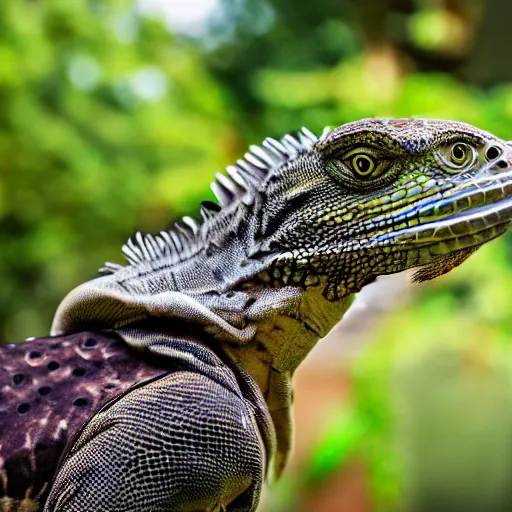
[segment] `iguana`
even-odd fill
[[[292,374],[314,345],[342,318],[355,294],[378,276],[416,267],[415,281],[424,281],[445,273],[461,263],[481,245],[507,231],[512,209],[512,148],[503,140],[464,123],[426,119],[367,119],[328,129],[318,138],[306,129],[277,141],[270,138],[251,150],[212,185],[219,203],[203,202],[200,222],[188,217],[174,229],[154,236],[138,234],[123,247],[128,265],[105,264],[103,275],[72,290],[56,311],[51,336],[1,348],[0,380],[0,510],[89,511],[256,511],[263,481],[281,474],[291,446]]]

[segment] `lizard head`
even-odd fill
[[[279,298],[301,296],[303,290],[320,284],[322,296],[330,302],[350,296],[379,276],[418,267],[415,277],[418,282],[438,276],[457,266],[481,245],[507,231],[512,211],[512,149],[505,141],[464,123],[427,119],[366,119],[328,130],[319,138],[304,128],[296,137],[288,135],[279,141],[267,138],[260,147],[252,146],[244,159],[227,168],[227,175],[218,174],[212,186],[219,203],[204,202],[201,207],[202,222],[187,217],[174,229],[155,236],[138,234],[122,248],[129,265],[105,264],[104,275],[73,290],[57,309],[52,333],[67,333],[86,328],[118,328],[150,317],[180,318],[207,325],[215,323],[232,338],[252,337],[251,333],[243,334],[250,302],[272,290],[280,290]],[[259,306],[259,311],[273,310],[271,306]]]
[[[314,160],[300,159],[280,176],[287,184],[285,193],[269,186],[266,199],[270,205],[283,205],[279,227],[268,239],[266,247],[280,253],[274,260],[274,274],[283,275],[287,272],[307,274],[311,283],[311,274],[326,276],[325,297],[333,300],[356,291],[379,275],[395,273],[410,268],[419,267],[414,277],[415,281],[424,281],[445,273],[459,264],[481,245],[506,231],[512,211],[512,150],[506,142],[486,132],[463,123],[428,119],[368,119],[347,124],[325,133],[311,150]],[[285,204],[300,206],[290,208],[284,213]]]

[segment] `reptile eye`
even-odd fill
[[[365,154],[360,154],[352,157],[352,165],[355,172],[361,176],[366,176],[372,173],[376,167],[376,163],[374,159],[370,156]]]
[[[362,185],[369,180],[379,179],[390,167],[392,163],[391,159],[383,157],[377,148],[363,146],[359,146],[348,151],[340,155],[339,159],[333,160],[333,165],[336,169],[337,163],[342,165],[339,170],[353,186]]]
[[[460,168],[464,167],[468,164],[473,162],[474,158],[474,153],[471,147],[468,144],[459,142],[454,144],[451,148],[450,155],[450,160],[453,165]]]
[[[477,157],[477,153],[474,147],[465,142],[455,142],[453,144],[440,148],[437,154],[440,159],[440,163],[444,164],[449,169],[459,171],[465,170],[471,167],[475,162]]]

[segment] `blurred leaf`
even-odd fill
[[[326,420],[327,427],[323,435],[321,443],[317,446],[307,466],[307,474],[306,478],[309,485],[314,485],[327,478],[334,472],[345,465],[361,448],[366,431],[365,425],[357,410],[341,410],[337,414],[333,411],[330,416]]]

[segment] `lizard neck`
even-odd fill
[[[341,319],[350,306],[354,295],[349,295],[337,301],[330,301],[325,298],[323,292],[324,283],[304,289],[289,287],[275,289],[261,289],[259,296],[245,312],[244,316],[249,325],[254,327],[254,335],[250,341],[244,344],[224,342],[222,345],[225,352],[253,376],[265,396],[269,390],[269,377],[273,372],[289,380],[299,365],[320,339],[326,336]]]
[[[292,377],[295,370],[320,339],[326,335],[343,316],[352,302],[353,295],[349,295],[337,301],[328,301],[324,296],[325,278],[320,284],[302,289],[287,287],[262,291],[259,298],[246,310],[246,318],[254,327],[254,335],[249,342],[242,344],[225,342],[221,344],[221,349],[236,365],[244,368],[257,383],[266,402],[276,436],[276,451],[271,455],[276,477],[284,470],[292,444],[293,434],[291,405],[293,400]]]

